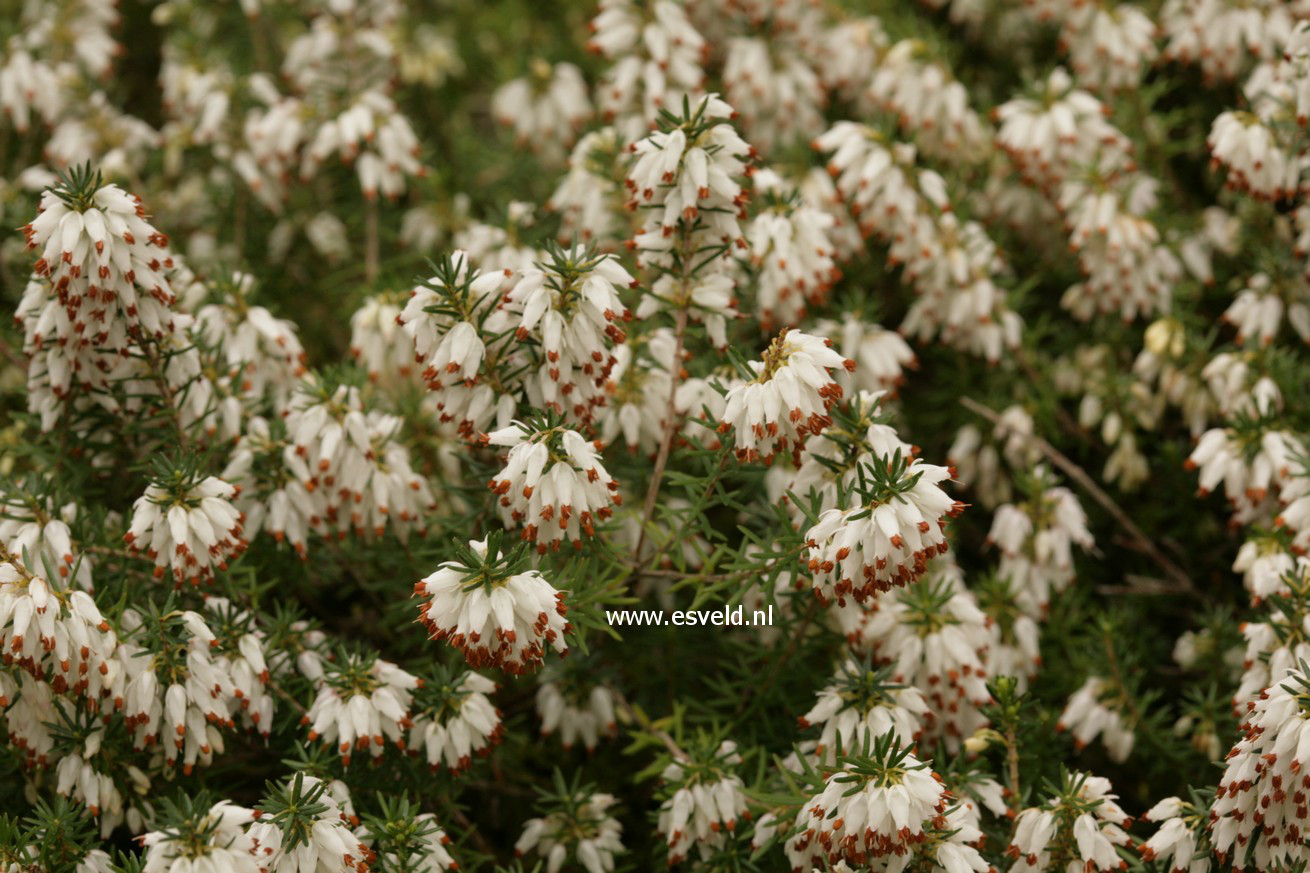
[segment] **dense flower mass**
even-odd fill
[[[612,516],[612,506],[622,503],[617,484],[600,462],[601,444],[588,442],[577,431],[560,427],[536,427],[516,422],[484,436],[485,444],[508,450],[503,469],[488,484],[497,495],[506,527],[523,526],[522,539],[535,543],[541,552],[566,540],[579,547],[582,537],[594,537],[597,523]]]
[[[1303,660],[1301,669],[1284,673],[1249,707],[1243,727],[1245,734],[1231,749],[1210,814],[1210,830],[1215,850],[1221,860],[1230,859],[1237,869],[1252,865],[1263,868],[1306,860],[1307,853],[1301,836],[1306,820],[1302,771],[1307,763],[1301,744],[1309,686]]]
[[[1297,870],[1310,861],[1310,414],[1310,0],[932,0],[851,4],[804,0],[598,0],[523,2],[22,0],[0,20],[0,253],[0,514],[0,873],[399,873],[682,870],[921,873]]]
[[[686,859],[693,848],[703,860],[714,856],[714,850],[722,846],[736,829],[739,821],[750,817],[743,791],[744,783],[734,771],[742,762],[735,741],[725,740],[697,761],[672,761],[660,775],[671,795],[660,805],[657,830],[666,839],[669,863],[674,864]]]
[[[855,364],[834,351],[829,340],[797,331],[784,330],[767,348],[761,360],[749,363],[754,378],[728,390],[720,432],[733,432],[738,460],[771,462],[779,453],[796,458],[809,435],[820,431],[831,422],[827,414],[832,404],[842,397],[842,389],[833,378],[832,369],[854,370]]]
[[[454,773],[471,767],[473,755],[486,756],[493,745],[500,742],[504,733],[500,711],[495,708],[489,696],[497,690],[496,682],[469,670],[456,678],[442,675],[425,682],[416,692],[412,727],[408,742],[409,754],[424,757],[434,774],[444,766]]]
[[[945,533],[946,519],[960,513],[965,505],[952,499],[937,485],[950,477],[949,469],[902,457],[898,452],[889,457],[885,455],[857,468],[857,479],[848,498],[851,507],[827,509],[807,532],[808,568],[813,577],[815,595],[844,605],[847,594],[862,602],[895,586],[904,586],[925,574],[930,559],[947,551]]]
[[[964,839],[972,828],[950,829],[950,795],[937,774],[889,734],[884,736],[868,757],[857,757],[827,778],[822,791],[805,803],[796,820],[800,833],[787,843],[786,850],[793,869],[804,869],[806,865],[840,864],[860,865],[897,863],[894,859],[921,857],[940,868],[977,870],[985,866]]]
[[[336,748],[344,765],[348,765],[356,751],[367,751],[375,757],[382,755],[387,741],[404,746],[404,729],[413,726],[409,715],[413,690],[421,685],[421,680],[387,661],[349,655],[332,664],[319,683],[318,693],[301,722],[309,727],[308,738]]]
[[[156,563],[155,576],[160,577],[170,571],[177,585],[188,582],[194,585],[211,577],[214,568],[225,569],[227,558],[240,553],[247,544],[242,538],[243,518],[230,501],[239,493],[233,485],[211,475],[199,481],[188,481],[184,473],[171,482],[155,481],[134,504],[131,527],[123,539],[134,552],[143,552]]]
[[[473,667],[495,666],[512,673],[524,673],[541,665],[549,647],[562,654],[569,650],[565,637],[572,627],[566,619],[565,593],[556,590],[539,572],[527,568],[522,550],[504,554],[497,537],[479,541],[471,541],[456,560],[447,562],[415,585],[415,595],[426,598],[420,609],[420,617],[434,640],[444,640],[461,651]]]
[[[1066,774],[1056,794],[1043,801],[1040,805],[1023,809],[1015,819],[1014,834],[1006,853],[1017,860],[1012,869],[1026,871],[1048,870],[1059,859],[1087,870],[1107,871],[1121,869],[1125,866],[1115,847],[1129,844],[1130,838],[1124,829],[1132,821],[1119,806],[1111,784],[1106,778],[1078,772]]]

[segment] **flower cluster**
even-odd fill
[[[414,690],[422,685],[422,680],[381,659],[344,652],[337,661],[328,663],[312,705],[302,718],[302,724],[308,726],[309,741],[319,741],[338,750],[343,766],[348,766],[355,752],[367,752],[374,757],[381,756],[388,741],[400,747],[404,747],[404,731],[413,726],[410,714]]]
[[[1119,806],[1110,782],[1105,778],[1077,772],[1066,772],[1057,792],[1037,806],[1024,809],[1016,816],[1012,840],[1006,851],[1016,861],[1012,869],[1023,871],[1048,870],[1054,865],[1077,865],[1086,870],[1107,871],[1121,869],[1126,865],[1115,848],[1128,845],[1131,840],[1125,829],[1132,821]]]
[[[733,432],[737,457],[743,461],[761,460],[767,463],[779,454],[798,458],[808,436],[817,433],[832,422],[827,411],[842,397],[842,389],[833,378],[832,370],[841,368],[853,372],[855,364],[833,350],[829,340],[798,331],[785,330],[770,343],[761,360],[749,362],[752,379],[729,389],[719,432]]]
[[[426,599],[420,608],[420,617],[433,640],[444,640],[462,652],[472,667],[495,666],[515,674],[531,671],[541,665],[550,646],[562,655],[569,649],[565,636],[571,629],[566,616],[565,593],[556,590],[539,572],[528,568],[528,558],[523,549],[503,553],[499,534],[469,543],[457,555],[415,585],[415,595]]]
[[[615,868],[615,856],[626,851],[621,840],[622,826],[609,811],[617,801],[612,795],[592,792],[575,786],[568,788],[557,780],[556,793],[545,798],[552,808],[545,816],[526,820],[523,832],[513,847],[517,857],[534,850],[546,860],[546,869],[553,872],[562,869],[564,864],[571,860],[590,873],[611,873]]]
[[[889,734],[882,737],[866,754],[848,759],[846,765],[827,776],[822,791],[807,801],[796,817],[799,833],[785,844],[792,869],[800,870],[824,864],[878,865],[919,858],[943,870],[985,870],[987,866],[971,843],[977,842],[981,833],[952,813],[951,795],[931,768]]]
[[[851,507],[826,510],[805,535],[809,549],[808,564],[817,597],[844,604],[847,594],[860,603],[896,586],[904,586],[921,577],[927,570],[929,559],[948,551],[944,533],[947,519],[961,513],[965,504],[951,499],[938,485],[951,477],[948,468],[923,463],[919,459],[903,457],[898,450],[889,457],[884,455],[857,467],[857,478],[847,499]]]
[[[1045,611],[1052,595],[1065,589],[1074,579],[1073,546],[1077,545],[1085,550],[1093,547],[1093,539],[1087,527],[1087,519],[1076,496],[1069,489],[1052,483],[1048,472],[1039,467],[1027,487],[1032,497],[1020,504],[1006,504],[997,508],[988,538],[1002,552],[997,574],[1009,580],[1017,590],[1026,610],[1035,617]]]
[[[450,772],[459,772],[471,766],[473,754],[484,756],[503,738],[504,730],[500,712],[487,696],[497,691],[495,682],[473,671],[467,671],[454,676],[439,671],[437,675],[426,680],[415,691],[408,747],[411,755],[423,755],[433,773],[445,766]]]
[[[954,564],[939,558],[929,576],[905,588],[877,596],[868,605],[851,604],[836,611],[832,620],[854,646],[867,651],[875,663],[889,667],[891,681],[918,689],[929,709],[921,716],[925,735],[943,738],[948,746],[955,747],[987,722],[980,709],[992,701],[986,682],[996,674],[988,657],[1003,654],[1005,647],[1001,625],[983,612],[973,593],[964,585],[963,574]]]
[[[1099,677],[1090,677],[1070,698],[1059,718],[1056,729],[1070,731],[1076,745],[1080,750],[1100,734],[1111,759],[1122,763],[1132,752],[1135,736],[1126,713],[1122,712],[1123,702],[1115,685]]]
[[[1230,751],[1210,814],[1210,837],[1219,860],[1230,860],[1239,870],[1252,862],[1260,868],[1306,860],[1306,851],[1301,835],[1306,820],[1301,771],[1307,766],[1299,744],[1310,688],[1304,660],[1299,668],[1283,673],[1249,705],[1242,736]]]
[[[724,740],[694,761],[673,761],[662,771],[661,777],[670,796],[660,804],[657,830],[666,839],[669,863],[675,864],[685,859],[694,847],[705,860],[736,830],[739,820],[750,819],[743,790],[745,785],[734,770],[743,762],[733,741]]]
[[[541,721],[541,736],[547,736],[557,733],[564,748],[568,751],[579,739],[589,752],[595,748],[600,738],[615,735],[617,727],[613,692],[603,684],[588,685],[562,676],[554,680],[544,673],[536,695],[536,708]]]
[[[515,422],[506,427],[483,436],[483,443],[508,450],[502,471],[488,483],[491,490],[498,495],[502,518],[507,526],[522,526],[522,539],[535,544],[542,553],[566,540],[579,547],[583,537],[595,537],[597,524],[612,515],[612,507],[621,504],[618,485],[600,462],[600,443],[589,443],[576,431],[561,426]]]
[[[244,519],[231,502],[239,494],[236,487],[214,476],[201,476],[188,469],[170,470],[166,461],[146,491],[134,504],[131,527],[123,538],[134,554],[143,553],[155,563],[155,577],[159,578],[170,572],[177,586],[187,583],[197,585],[211,578],[215,569],[226,569],[228,559],[240,554],[248,543],[242,538]]]
[[[849,658],[834,675],[834,683],[818,692],[816,705],[798,719],[802,728],[818,726],[822,729],[814,752],[822,759],[835,760],[852,751],[866,748],[873,739],[891,733],[907,744],[918,739],[921,732],[921,720],[929,715],[929,708],[918,688],[889,682],[889,669],[876,670]]]

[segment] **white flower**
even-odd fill
[[[1220,413],[1229,419],[1244,416],[1258,418],[1280,412],[1284,406],[1282,394],[1273,378],[1264,372],[1255,352],[1223,352],[1211,359],[1203,369],[1201,375],[1206,381]]]
[[[1191,2],[1187,0],[1169,0],[1160,13],[1160,20],[1167,42],[1163,57],[1187,63],[1199,63],[1207,80],[1236,78],[1252,58],[1274,59],[1291,34],[1293,22],[1291,6],[1278,0],[1258,0],[1243,5],[1225,2]]]
[[[587,86],[580,71],[575,65],[567,63],[550,64],[537,58],[533,63],[530,76],[514,79],[498,87],[492,97],[491,108],[498,122],[512,129],[518,146],[531,148],[550,159],[558,160],[592,114]]]
[[[400,334],[404,323],[401,319],[402,308],[388,294],[369,296],[351,317],[350,354],[366,369],[370,382],[389,384],[398,377],[402,381],[408,379],[414,371],[414,355],[407,342],[402,341]]]
[[[728,42],[722,77],[727,98],[740,112],[743,127],[754,141],[767,151],[799,141],[804,142],[810,132],[824,123],[821,112],[825,99],[819,75],[813,68],[813,50],[800,28],[778,21],[768,38],[754,36],[733,38]]]
[[[185,873],[194,869],[207,869],[222,873],[256,873],[262,868],[255,856],[255,840],[244,830],[255,818],[254,810],[233,805],[225,800],[214,805],[207,811],[163,829],[149,832],[138,838],[144,849],[143,873]]]
[[[743,790],[745,785],[733,769],[742,762],[733,741],[723,740],[707,762],[674,761],[665,768],[661,777],[671,790],[671,796],[660,805],[657,830],[666,840],[670,865],[683,861],[693,847],[697,847],[703,860],[711,857],[715,848],[722,846],[727,838],[725,834],[735,831],[738,821],[750,818]]]
[[[172,266],[167,250],[168,239],[145,221],[146,214],[140,200],[112,184],[99,187],[83,201],[65,185],[43,193],[37,217],[22,229],[28,248],[41,251],[33,272],[47,279],[59,295],[76,312],[65,325],[68,332],[48,333],[38,326],[29,339],[39,347],[46,339],[88,345],[103,345],[112,340],[122,341],[130,330],[157,335],[163,331],[174,296],[163,271]],[[80,318],[75,315],[82,306],[88,307]],[[98,302],[106,305],[99,311]]]
[[[123,177],[141,173],[149,155],[158,152],[161,146],[160,132],[144,121],[125,112],[102,90],[95,90],[79,100],[76,112],[66,114],[56,124],[42,148],[43,158],[53,167],[83,167],[94,161],[101,171],[112,176]],[[90,3],[79,7],[79,12],[93,7]],[[84,87],[95,88],[95,84],[88,81]]]
[[[526,820],[523,832],[513,847],[517,858],[533,850],[546,860],[546,873],[557,873],[568,860],[572,859],[589,873],[611,873],[615,868],[615,856],[626,851],[621,841],[622,826],[609,811],[617,800],[610,794],[578,792],[558,797],[561,808],[542,817]]]
[[[501,272],[507,279],[522,271],[535,266],[541,255],[540,251],[520,241],[518,237],[533,225],[535,207],[522,201],[510,201],[506,208],[506,226],[494,226],[475,221],[455,233],[453,242],[456,252],[466,252],[471,266],[486,272]]]
[[[74,549],[69,525],[77,520],[79,505],[71,502],[58,507],[21,487],[6,490],[0,497],[0,543],[14,555],[29,554],[33,562],[43,569],[50,567],[60,578],[60,582],[71,582],[88,591],[93,589],[92,578],[93,558],[83,551]],[[28,488],[37,486],[34,481]]]
[[[1022,406],[1014,405],[1002,410],[993,433],[994,441],[984,442],[982,432],[972,424],[967,424],[958,431],[954,442],[948,452],[947,459],[957,472],[956,479],[960,484],[976,488],[985,506],[994,506],[1009,501],[1013,491],[1011,477],[1002,468],[1002,460],[1012,468],[1027,470],[1036,466],[1042,457],[1031,440],[1034,433],[1034,425],[1030,415]]]
[[[0,71],[0,105],[20,135],[26,134],[34,114],[47,125],[51,124],[62,112],[65,97],[57,69],[40,58],[35,58],[14,38],[6,44],[6,60]]]
[[[613,255],[596,254],[580,246],[572,249],[554,249],[548,263],[522,270],[521,277],[505,295],[502,306],[520,347],[532,355],[533,366],[525,384],[531,404],[540,408],[548,407],[581,424],[591,422],[595,407],[605,402],[604,386],[615,360],[611,348],[627,339],[619,323],[631,319],[631,313],[620,298],[619,289],[635,286],[636,281]]]
[[[1276,200],[1292,197],[1299,189],[1304,159],[1283,147],[1273,129],[1265,124],[1255,113],[1227,111],[1215,118],[1207,143],[1215,160],[1228,169],[1227,184],[1231,187],[1263,199]]]
[[[864,321],[856,313],[846,312],[840,322],[821,321],[815,325],[815,331],[821,335],[833,337],[836,348],[844,357],[855,362],[855,370],[848,374],[838,374],[838,380],[845,392],[858,391],[887,391],[893,394],[904,381],[905,370],[917,367],[917,356],[900,334],[874,323]]]
[[[227,561],[243,552],[247,544],[242,536],[244,519],[231,502],[239,493],[234,486],[216,477],[192,475],[184,471],[169,472],[166,464],[133,506],[131,525],[124,539],[133,554],[145,553],[155,564],[155,575],[158,579],[170,570],[178,588],[186,581],[195,586],[211,578],[215,569],[226,569]]]
[[[402,114],[391,97],[377,89],[369,89],[358,94],[352,104],[338,115],[321,123],[304,152],[300,170],[301,180],[312,179],[326,158],[336,153],[345,164],[353,163],[365,198],[374,199],[379,191],[388,199],[397,199],[406,189],[406,178],[425,176],[426,170],[418,160],[419,142],[408,119]]]
[[[851,371],[855,365],[830,348],[830,341],[798,331],[786,329],[770,343],[761,360],[750,364],[755,377],[752,381],[734,386],[728,392],[726,406],[718,429],[721,434],[733,430],[738,460],[771,462],[778,453],[788,454],[797,459],[808,435],[817,433],[830,424],[829,408],[842,397],[842,390],[832,377],[831,370],[841,368]]]
[[[1207,832],[1208,810],[1175,796],[1162,799],[1141,816],[1142,820],[1160,825],[1155,834],[1140,846],[1142,859],[1148,862],[1157,861],[1168,866],[1171,873],[1208,873],[1212,864]]]
[[[997,140],[1027,181],[1051,193],[1077,166],[1112,161],[1129,148],[1127,138],[1106,120],[1105,106],[1087,91],[1075,88],[1073,79],[1064,68],[1055,68],[1035,96],[1012,99],[998,107],[995,115],[1000,122]]]
[[[706,41],[690,22],[685,7],[674,0],[655,0],[648,2],[633,0],[601,0],[599,11],[590,24],[592,35],[587,48],[615,61],[604,74],[597,90],[598,105],[607,118],[623,117],[632,119],[623,129],[642,132],[656,120],[661,109],[676,109],[684,98],[701,87],[704,77],[702,66],[709,51]]]
[[[170,768],[181,758],[184,774],[190,774],[196,763],[209,766],[215,753],[224,751],[222,728],[233,728],[236,699],[226,660],[217,657],[217,639],[201,615],[192,611],[176,611],[160,617],[143,617],[128,609],[120,619],[123,636],[116,653],[122,679],[115,683],[115,704],[121,697],[125,724],[132,731],[134,747],[139,751],[159,743]]]
[[[446,640],[461,651],[473,667],[495,666],[515,674],[529,672],[542,664],[549,645],[562,655],[569,648],[564,636],[572,629],[565,617],[565,595],[554,588],[541,574],[526,567],[526,561],[516,555],[501,556],[498,536],[489,540],[471,541],[456,559],[442,564],[439,569],[415,585],[415,595],[426,598],[420,608],[420,617],[433,640]]]
[[[104,619],[91,595],[82,590],[65,588],[61,580],[54,584],[26,569],[9,549],[0,549],[4,559],[0,564],[0,649],[6,662],[50,684],[59,694],[70,690],[95,701],[113,685],[119,665],[112,660],[117,643],[116,636]]]
[[[425,682],[415,695],[408,747],[411,755],[423,755],[434,773],[444,766],[453,774],[471,767],[473,755],[485,756],[502,738],[504,730],[500,712],[487,697],[498,688],[493,681],[473,671],[465,671],[453,680],[444,674]]]
[[[1094,545],[1085,514],[1074,492],[1051,482],[1044,468],[1038,467],[1030,497],[1018,504],[1006,504],[998,507],[987,539],[1001,550],[1001,559],[997,572],[998,577],[1010,580],[1026,612],[1035,616],[1044,614],[1052,593],[1063,591],[1074,580],[1073,545],[1087,551]]]
[[[1271,675],[1271,683],[1248,708],[1241,736],[1227,756],[1226,764],[1210,814],[1210,836],[1220,863],[1230,862],[1239,871],[1252,863],[1258,869],[1273,869],[1275,865],[1290,866],[1310,858],[1302,837],[1307,825],[1303,778],[1310,761],[1310,736],[1306,714],[1310,709],[1310,687],[1303,667]]]
[[[24,351],[34,359],[29,369],[29,403],[33,411],[43,411],[43,427],[51,427],[69,404],[59,403],[77,385],[96,392],[107,392],[135,342],[144,337],[162,337],[174,331],[172,307],[176,299],[167,274],[174,267],[166,237],[147,222],[141,201],[114,185],[99,185],[99,176],[75,175],[42,195],[38,215],[22,229],[27,247],[40,253],[14,318],[24,331]]]
[[[880,19],[874,16],[859,17],[851,16],[832,23],[820,37],[821,43],[817,50],[814,61],[826,87],[848,99],[857,99],[864,95],[878,63],[890,42]]]
[[[225,128],[231,103],[231,93],[234,84],[230,72],[224,68],[203,69],[200,65],[171,56],[164,59],[161,68],[161,78],[163,107],[168,116],[168,121],[162,132],[165,141],[181,141],[190,145],[211,145],[218,141]]]
[[[1161,244],[1160,230],[1145,215],[1156,207],[1158,185],[1155,180],[1138,173],[1125,172],[1113,163],[1062,184],[1056,202],[1061,210],[1086,281],[1071,286],[1060,302],[1082,321],[1097,313],[1116,313],[1126,321],[1168,307],[1172,286],[1183,277],[1181,262],[1170,246]]]
[[[1097,90],[1114,91],[1137,87],[1144,69],[1156,58],[1155,32],[1156,26],[1150,15],[1131,3],[1108,8],[1089,3],[1066,6],[1060,40],[1070,54],[1070,63],[1080,81]]]
[[[1135,734],[1125,712],[1122,694],[1114,684],[1093,675],[1071,696],[1060,716],[1056,726],[1057,731],[1070,731],[1077,749],[1081,750],[1100,734],[1112,761],[1121,763],[1130,756],[1135,740]]]
[[[1284,673],[1295,668],[1301,661],[1310,659],[1310,571],[1308,564],[1298,562],[1293,572],[1283,578],[1286,589],[1283,599],[1265,607],[1268,611],[1258,620],[1251,620],[1241,623],[1240,628],[1246,646],[1242,653],[1240,682],[1232,698],[1234,713],[1238,714],[1267,687],[1277,682]]]
[[[916,239],[932,229],[920,226],[916,219],[932,202],[941,207],[946,203],[944,179],[930,171],[916,172],[914,147],[903,143],[892,145],[886,137],[872,127],[849,121],[840,121],[813,142],[814,149],[830,154],[827,163],[827,173],[836,180],[836,187],[858,221],[861,232],[866,235],[877,233],[888,240],[903,233],[909,239]]]
[[[1027,612],[1025,595],[1016,589],[1010,580],[994,575],[983,579],[975,589],[979,606],[991,621],[992,641],[988,644],[986,659],[990,675],[1017,677],[1020,690],[1026,689],[1028,681],[1036,675],[1042,663],[1040,652],[1040,630],[1037,620]]]
[[[1310,284],[1302,274],[1284,275],[1276,279],[1263,271],[1247,277],[1245,288],[1239,292],[1223,315],[1223,319],[1237,328],[1239,344],[1269,346],[1279,334],[1285,316],[1298,335],[1304,340],[1310,337]]]
[[[645,212],[642,230],[633,241],[642,263],[667,268],[673,266],[675,254],[680,257],[716,245],[745,245],[738,221],[747,197],[739,181],[746,173],[752,150],[727,121],[734,110],[716,95],[710,95],[690,104],[690,117],[673,119],[632,146],[635,158],[625,182],[630,194],[628,208]],[[680,226],[683,239],[680,243],[675,232]],[[674,251],[675,241],[684,251]]]
[[[579,739],[590,753],[601,737],[614,736],[617,732],[613,694],[608,687],[598,684],[573,688],[564,681],[550,681],[543,678],[536,693],[536,709],[541,722],[540,732],[543,737],[558,733],[564,748],[568,751]]]
[[[915,448],[902,441],[894,428],[884,422],[885,415],[881,404],[883,392],[861,391],[850,402],[832,407],[833,423],[807,442],[801,456],[799,467],[793,470],[780,466],[773,467],[766,478],[770,499],[786,503],[796,524],[804,518],[803,508],[821,512],[840,506],[840,497],[853,491],[859,480],[861,466],[875,463],[877,458],[894,455],[898,450],[905,458],[914,455]],[[800,507],[792,499],[792,495],[799,499]]]
[[[853,603],[834,609],[833,623],[856,649],[869,652],[876,664],[891,667],[891,681],[919,689],[931,711],[921,717],[924,735],[942,738],[948,748],[958,748],[960,743],[988,722],[979,710],[991,701],[986,682],[996,672],[989,667],[988,654],[995,642],[995,631],[973,594],[964,586],[962,571],[952,563],[938,558],[928,577],[907,587],[876,598],[863,606]]]
[[[673,392],[671,371],[674,365],[675,339],[670,329],[660,328],[647,335],[636,338],[615,350],[615,364],[611,371],[607,386],[608,398],[601,420],[601,443],[612,444],[621,437],[629,450],[654,457],[663,437],[669,412],[670,396]],[[684,412],[678,407],[675,395],[675,412]]]
[[[1131,839],[1125,829],[1132,821],[1118,805],[1109,780],[1084,773],[1073,772],[1066,775],[1057,795],[1036,806],[1024,809],[1016,816],[1012,840],[1006,852],[1016,860],[1010,870],[1027,873],[1052,869],[1051,849],[1055,846],[1070,846],[1075,853],[1070,863],[1086,871],[1107,871],[1121,869],[1125,866],[1115,847],[1130,845]]]
[[[732,272],[719,272],[706,268],[687,278],[664,271],[652,282],[648,291],[643,293],[636,314],[637,319],[647,319],[663,309],[685,309],[690,320],[704,324],[708,336],[715,348],[723,349],[727,346],[726,330],[728,322],[742,317],[736,308],[738,304],[736,288],[737,282]],[[717,266],[727,267],[721,261]]]
[[[60,760],[55,768],[55,792],[84,805],[98,820],[101,839],[105,839],[125,822],[132,831],[139,832],[143,829],[140,805],[149,807],[142,801],[151,789],[151,780],[134,764],[115,764],[109,760],[112,750],[101,755],[106,732],[102,726],[85,733],[85,739],[75,745],[73,750]],[[76,725],[79,733],[95,721],[95,715],[83,715],[61,701],[52,714],[66,724]],[[124,783],[121,790],[115,776]],[[124,797],[124,789],[128,790],[128,798]]]
[[[1282,596],[1290,593],[1284,578],[1290,575],[1305,577],[1310,571],[1310,559],[1292,554],[1277,536],[1264,536],[1251,533],[1238,551],[1231,570],[1243,573],[1243,584],[1251,595],[1254,607],[1272,596]]]
[[[795,819],[800,832],[784,845],[793,870],[844,862],[863,868],[879,859],[912,858],[920,844],[948,831],[947,811],[952,798],[928,765],[888,735],[881,738],[869,753],[828,776],[823,790],[805,803]],[[977,852],[965,853],[966,867],[942,865],[949,870],[974,869]]]
[[[1254,429],[1214,428],[1203,434],[1185,463],[1185,469],[1198,471],[1198,491],[1203,497],[1221,484],[1237,520],[1244,521],[1261,511],[1261,506],[1290,480],[1294,459],[1306,452],[1300,439],[1290,432],[1259,427]]]
[[[317,686],[323,679],[326,673],[326,665],[330,659],[327,643],[328,639],[324,632],[313,627],[305,619],[290,622],[283,635],[283,646],[276,648],[270,653],[269,664],[271,676],[290,677],[297,673]]]
[[[305,354],[292,322],[276,318],[264,307],[251,304],[248,298],[254,285],[254,276],[237,271],[228,282],[217,287],[222,296],[216,301],[197,310],[194,331],[199,338],[216,349],[226,369],[225,374],[229,389],[241,396],[253,399],[271,399],[278,412],[283,409],[293,386],[305,373]]]
[[[348,766],[355,751],[367,751],[375,758],[382,755],[387,741],[404,748],[404,731],[412,726],[410,715],[413,690],[423,684],[421,680],[387,661],[371,656],[345,652],[338,661],[327,665],[327,672],[320,684],[314,701],[301,721],[309,727],[309,741],[321,741],[338,749],[344,766]]]
[[[910,584],[925,573],[930,559],[948,550],[944,531],[947,519],[961,513],[965,504],[951,499],[938,485],[952,476],[949,468],[926,464],[917,458],[904,458],[898,452],[889,457],[884,455],[859,464],[856,482],[848,495],[849,508],[827,509],[805,535],[808,547],[807,557],[815,594],[822,600],[844,604],[848,595],[861,603],[890,588]]]
[[[10,673],[0,673],[0,707],[4,707],[5,726],[11,742],[25,766],[44,766],[50,763],[50,753],[54,750],[55,740],[51,730],[53,724],[51,720],[64,698],[57,696],[49,684],[34,678],[26,672],[19,672],[16,679]]]
[[[858,754],[876,739],[891,732],[906,746],[918,739],[922,729],[922,718],[929,716],[929,707],[920,691],[913,686],[899,685],[890,680],[890,670],[877,669],[848,657],[835,673],[832,684],[818,692],[816,704],[798,720],[802,728],[818,726],[822,728],[815,752],[824,763],[834,763],[851,754]]]
[[[413,346],[407,350],[406,360],[412,359],[434,396],[442,421],[454,421],[463,436],[472,436],[507,404],[512,411],[514,398],[503,393],[499,399],[488,379],[495,379],[492,362],[505,354],[505,342],[491,340],[498,331],[490,319],[502,286],[507,281],[508,271],[480,272],[469,267],[469,256],[460,250],[439,262],[437,275],[412,289],[409,299],[393,321],[402,327]],[[369,356],[400,354],[381,348]]]
[[[883,53],[868,84],[867,96],[876,105],[896,115],[902,131],[909,135],[926,155],[946,161],[963,163],[974,160],[985,153],[987,138],[982,121],[969,104],[969,94],[964,85],[953,77],[948,66],[933,55],[924,41],[905,38]]]
[[[568,169],[545,205],[547,209],[560,214],[562,221],[557,237],[561,242],[578,236],[585,244],[595,240],[605,241],[619,239],[625,233],[626,221],[623,215],[623,205],[626,199],[623,189],[615,180],[616,168],[624,148],[615,128],[608,126],[584,134],[573,148],[568,161]]]
[[[893,143],[878,130],[856,122],[840,121],[813,142],[813,147],[831,153],[826,167],[864,235],[876,234],[890,246],[890,262],[904,266],[902,276],[918,293],[900,330],[925,340],[939,335],[947,342],[995,362],[1004,347],[1017,345],[1022,320],[1005,306],[1005,297],[993,278],[1005,268],[997,248],[978,221],[962,221],[954,214],[943,176],[918,166],[916,149],[908,143]]]
[[[389,526],[403,542],[412,531],[425,532],[425,517],[436,504],[426,479],[413,470],[408,449],[399,439],[403,419],[364,408],[358,387],[343,385],[334,387],[308,379],[297,386],[285,417],[287,433],[294,445],[283,453],[288,469],[299,478],[306,491],[317,493],[315,506],[319,511],[310,521],[321,534],[353,532],[358,537],[381,536]]]
[[[509,449],[502,470],[488,482],[491,490],[500,496],[501,515],[507,527],[523,527],[522,539],[537,544],[538,551],[544,554],[548,548],[557,550],[561,541],[568,540],[578,547],[583,537],[595,536],[595,524],[610,517],[613,506],[622,503],[617,483],[600,462],[601,444],[589,442],[573,429],[515,423],[482,437],[485,444]]]
[[[370,851],[351,829],[351,824],[358,823],[350,809],[348,792],[342,782],[325,783],[315,777],[297,773],[294,782],[281,788],[281,794],[300,798],[296,815],[298,824],[309,826],[294,831],[301,837],[290,844],[284,845],[284,830],[279,826],[278,815],[262,815],[246,832],[255,843],[261,871],[272,873],[367,873]],[[312,801],[323,808],[310,823],[301,809]]]
[[[209,597],[205,603],[205,610],[220,646],[215,654],[231,682],[231,694],[235,699],[245,726],[255,728],[265,739],[270,735],[274,710],[274,698],[269,688],[270,672],[267,664],[265,635],[255,624],[254,616],[222,597]]]
[[[311,530],[320,524],[327,511],[324,495],[317,487],[308,466],[287,438],[284,425],[277,418],[271,422],[255,415],[247,420],[245,433],[239,437],[221,477],[241,489],[233,505],[247,518],[242,532],[252,539],[266,529],[278,543],[289,542],[303,561],[307,557],[306,540]]]
[[[746,239],[751,263],[758,271],[755,303],[762,331],[771,332],[779,326],[799,323],[805,314],[807,304],[822,304],[826,299],[828,291],[841,274],[834,260],[834,249],[826,232],[836,223],[830,215],[806,203],[800,193],[790,189],[773,170],[761,169],[752,176],[755,190],[764,196],[763,207],[752,220],[746,231]]]

